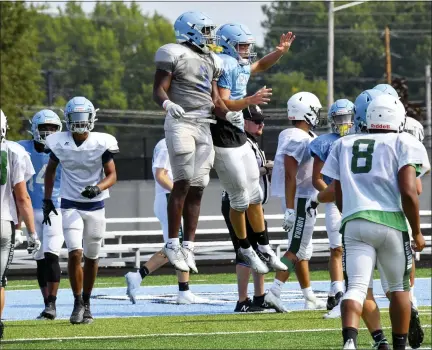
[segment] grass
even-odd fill
[[[190,279],[190,284],[229,284],[236,283],[236,277],[235,273],[227,273],[223,274],[191,274]],[[146,278],[142,285],[152,286],[165,285],[174,285],[178,283],[175,274],[171,275],[158,275],[146,277]],[[9,279],[8,282],[7,290],[21,290],[38,289],[37,280],[15,280]],[[95,283],[95,288],[100,287],[125,287],[125,281],[124,277],[98,277]],[[324,281],[329,279],[328,271],[311,271],[310,276],[312,281]],[[416,277],[421,278],[421,277],[432,278],[432,270],[429,268],[420,268],[416,270]],[[60,288],[70,288],[69,281],[66,276],[62,277]],[[268,273],[265,278],[265,282],[272,282],[274,278],[274,273]],[[289,281],[296,281],[296,277],[294,273]],[[378,279],[379,275],[377,271],[375,271],[374,279]]]
[[[326,320],[322,319],[323,311],[299,311],[286,314],[269,313],[192,316],[97,318],[92,325],[71,325],[68,320],[42,321],[6,321],[5,338],[0,347],[2,349],[184,349],[313,349],[338,349],[342,348],[341,323],[340,319]],[[235,274],[222,274],[204,275],[191,275],[191,284],[217,284],[236,283]],[[431,307],[420,307],[420,317],[426,333],[422,347],[431,347]],[[96,283],[96,287],[121,287],[126,285],[123,277],[100,277]],[[152,276],[145,279],[145,285],[159,285],[176,284],[176,276]],[[8,290],[27,289],[37,289],[37,283],[33,280],[9,281]],[[358,348],[372,348],[372,339],[367,330],[363,329],[359,331]],[[381,310],[381,322],[391,343],[390,321],[388,310]],[[312,271],[311,280],[328,280],[328,271]],[[418,269],[415,276],[431,278],[431,269]],[[69,288],[68,278],[63,278],[60,288]],[[274,276],[268,273],[265,281],[272,281]],[[361,327],[366,327],[362,321]]]

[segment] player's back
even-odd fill
[[[27,187],[32,203],[33,209],[42,209],[42,207],[44,196],[44,180],[46,168],[49,160],[49,154],[44,152],[39,152],[35,149],[34,140],[23,140],[18,142],[27,152],[29,154],[35,173],[27,183]],[[59,207],[60,203],[59,192],[60,192],[61,164],[57,169],[54,187],[52,195],[52,199],[55,206]]]
[[[172,74],[172,79],[168,94],[171,101],[183,107],[186,112],[197,110],[203,110],[210,114],[214,106],[211,95],[212,89],[212,81],[220,77],[222,66],[220,59],[213,53],[206,54],[195,51],[183,44],[167,44],[158,49],[155,55],[156,68],[166,71]]]
[[[15,203],[13,195],[13,188],[16,184],[29,179],[34,173],[28,154],[22,146],[15,142],[6,140],[1,143],[1,157],[0,166],[1,172],[0,179],[1,195],[0,193],[1,215],[1,220],[4,220],[17,222],[17,216]]]
[[[333,156],[339,159],[339,168],[335,177],[340,179],[343,195],[343,218],[358,212],[368,210],[377,210],[387,212],[397,212],[402,211],[398,179],[398,171],[407,164],[422,165],[422,169],[418,171],[422,176],[430,167],[426,151],[422,144],[405,133],[376,133],[345,136],[335,143],[334,148],[329,158]]]
[[[340,138],[340,135],[335,133],[330,133],[326,134],[323,134],[312,140],[309,146],[309,150],[312,157],[316,156],[323,162],[325,162],[332,149],[334,142]],[[331,183],[332,179],[326,176],[323,176],[323,179],[326,183],[328,185]]]

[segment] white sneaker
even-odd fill
[[[202,298],[194,294],[189,290],[187,291],[179,291],[179,292],[177,296],[177,304],[203,304],[208,303],[211,301],[208,299]]]
[[[323,316],[324,319],[331,319],[340,318],[341,316],[341,302],[339,302],[335,307]]]
[[[261,260],[276,271],[287,271],[288,267],[283,263],[280,260],[275,253],[269,246],[264,246],[269,248],[262,251],[259,246],[258,249],[257,253]]]
[[[189,272],[189,267],[186,262],[184,256],[183,251],[179,245],[168,247],[168,244],[166,244],[163,249],[163,252],[166,256],[172,265],[178,270],[184,272]]]
[[[305,300],[305,309],[308,310],[315,310],[326,309],[326,302],[317,298],[315,297],[317,296],[313,296],[306,299]]]
[[[193,272],[198,273],[198,270],[195,261],[194,250],[189,248],[182,247],[181,249],[182,249],[185,261],[188,266]]]
[[[139,290],[142,279],[142,278],[139,272],[128,272],[125,276],[126,281],[127,285],[127,289],[126,293],[130,300],[133,304],[136,304],[136,294]]]
[[[250,266],[255,271],[260,274],[265,274],[269,272],[269,268],[268,267],[258,256],[256,252],[251,248],[253,247],[250,247],[246,249],[242,248],[239,249],[239,252]]]
[[[348,339],[343,348],[344,350],[347,349],[356,349],[355,344],[354,346],[354,341],[352,339]]]
[[[268,305],[275,309],[277,312],[281,313],[285,313],[289,312],[289,310],[285,308],[285,307],[282,302],[281,298],[276,296],[271,290],[268,290],[264,297],[264,302]]]

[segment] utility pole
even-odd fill
[[[327,74],[327,83],[328,87],[327,102],[327,108],[330,108],[334,101],[334,42],[334,2],[329,0],[328,15],[328,51]]]
[[[431,130],[432,128],[432,98],[431,93],[432,95],[431,87],[432,83],[431,74],[431,65],[426,65],[425,69],[426,85],[426,92],[426,97],[425,101],[426,105],[426,134],[429,140],[428,139],[429,147],[430,147],[432,140]]]
[[[391,84],[391,60],[390,41],[390,30],[388,26],[386,26],[385,31],[385,48],[386,68],[386,80],[388,84]]]

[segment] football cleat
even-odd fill
[[[418,312],[412,305],[411,308],[411,316],[408,334],[408,342],[412,349],[416,349],[420,347],[424,339],[424,333],[422,329]]]
[[[326,309],[326,302],[317,298],[315,297],[317,296],[315,296],[305,299],[305,309],[308,310],[317,310]]]
[[[91,313],[90,307],[90,303],[84,303],[84,308],[83,319],[82,323],[85,324],[89,324],[93,322],[93,317]]]
[[[377,342],[373,345],[373,349],[382,350],[391,350],[391,348],[386,338],[383,339]]]
[[[341,317],[341,303],[339,303],[331,310],[322,317],[325,319],[333,319]]]
[[[236,308],[235,306],[234,312],[239,312],[243,313],[250,312],[263,312],[264,310],[265,309],[253,303],[251,299],[249,298],[248,298],[242,302],[237,301]]]
[[[179,292],[177,296],[177,304],[205,304],[210,302],[210,300],[208,299],[202,298],[194,294],[189,290],[187,291],[179,291]]]
[[[353,349],[356,349],[355,344],[353,340],[354,339],[348,339],[344,345],[343,349],[345,350],[345,349],[349,350]]]
[[[285,307],[282,302],[281,298],[276,296],[271,290],[268,290],[264,297],[264,302],[269,306],[273,308],[279,313],[284,313],[289,312]]]
[[[183,253],[184,256],[184,260],[190,269],[191,270],[196,273],[198,273],[198,270],[196,265],[195,260],[194,250],[189,248],[182,247],[181,249]]]
[[[132,304],[136,304],[136,295],[140,287],[141,281],[142,283],[142,278],[139,272],[128,272],[125,276],[126,281],[127,285],[127,289],[126,293],[132,303]]]
[[[326,308],[327,306],[327,310],[331,310],[336,306],[338,305],[340,301],[343,296],[343,292],[339,292],[334,296],[328,296],[327,303]]]
[[[261,251],[259,247],[257,251],[258,252],[256,252],[260,259],[268,266],[272,268],[276,271],[287,271],[288,267],[283,263],[280,260],[276,255],[273,250],[269,248],[265,251]]]
[[[56,317],[56,307],[55,302],[51,301],[49,302],[48,302],[41,314],[40,316],[43,316],[44,319],[50,320],[54,320]]]
[[[253,247],[250,247],[246,249],[242,248],[239,248],[239,252],[247,263],[248,263],[250,267],[258,273],[261,274],[265,274],[269,272],[269,269],[267,265],[259,258],[257,254],[252,248]]]
[[[168,247],[168,243],[163,247],[163,252],[166,256],[172,265],[178,270],[184,272],[189,272],[190,269],[185,260],[184,254],[183,251],[180,246],[172,246]]]
[[[70,323],[75,324],[81,324],[83,321],[84,312],[85,310],[84,305],[82,299],[78,299],[77,297],[74,302],[74,308],[72,313],[70,317]]]

